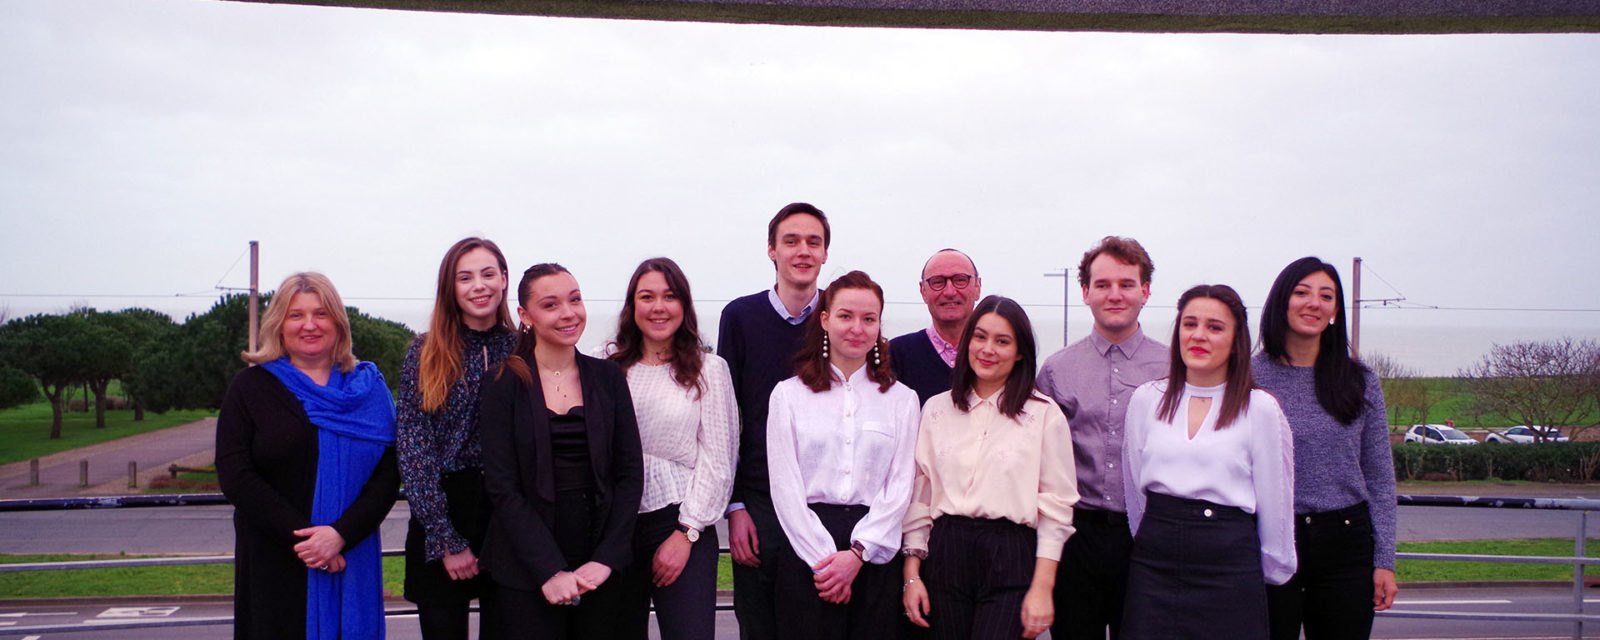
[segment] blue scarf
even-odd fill
[[[300,400],[311,423],[318,428],[317,476],[311,518],[313,525],[331,525],[353,503],[395,436],[395,413],[393,401],[381,373],[373,363],[361,361],[351,373],[343,374],[335,366],[326,385],[319,385],[290,364],[286,357],[262,364]],[[308,640],[332,640],[338,638],[384,638],[385,627],[383,613],[380,538],[374,532],[345,553],[346,569],[339,574],[308,568],[306,630]]]

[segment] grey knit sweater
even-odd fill
[[[1275,396],[1288,419],[1293,434],[1295,459],[1295,510],[1297,514],[1331,511],[1351,506],[1363,501],[1368,502],[1374,531],[1374,565],[1378,568],[1394,569],[1396,518],[1395,478],[1382,389],[1376,376],[1369,372],[1366,377],[1365,398],[1367,405],[1357,419],[1348,425],[1340,423],[1322,408],[1314,391],[1314,368],[1291,366],[1272,361],[1262,353],[1252,359],[1252,372],[1258,386]]]

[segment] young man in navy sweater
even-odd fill
[[[919,282],[919,291],[929,310],[932,322],[929,328],[912,332],[890,340],[890,363],[897,379],[914,390],[924,404],[930,397],[949,390],[954,362],[959,348],[958,341],[976,303],[981,297],[981,281],[971,257],[955,249],[943,249],[936,253],[925,263]]]
[[[768,255],[777,271],[775,287],[733,300],[723,310],[719,327],[717,352],[729,365],[740,410],[741,431],[738,463],[728,517],[735,589],[734,606],[743,640],[769,640],[776,637],[773,590],[776,560],[779,555],[790,551],[771,502],[766,451],[766,429],[769,397],[776,384],[794,375],[791,359],[803,340],[806,321],[818,306],[821,293],[817,286],[819,272],[826,260],[832,233],[824,213],[808,203],[793,203],[780,210],[768,224]]]

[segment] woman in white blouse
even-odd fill
[[[1054,401],[1033,388],[1037,357],[1036,340],[1026,313],[1013,299],[990,295],[977,305],[961,335],[950,391],[931,397],[923,410],[916,451],[916,473],[911,504],[904,519],[904,603],[907,617],[936,640],[1034,638],[1051,626],[1054,610],[1052,595],[1057,566],[1065,540],[1072,534],[1072,506],[1078,499],[1073,465],[1072,445],[1066,417]]]
[[[739,431],[737,407],[728,366],[720,357],[702,351],[689,283],[676,262],[664,257],[644,260],[630,278],[615,341],[607,346],[608,356],[624,368],[637,415],[644,456],[644,490],[633,540],[635,563],[617,579],[626,605],[616,614],[627,617],[627,638],[647,638],[650,601],[654,600],[661,639],[712,639],[715,629],[715,602],[718,537],[712,525],[721,517],[731,492]]]
[[[900,629],[899,554],[902,521],[910,498],[920,404],[914,391],[895,381],[890,366],[887,341],[880,336],[882,289],[863,272],[851,271],[828,286],[795,359],[796,376],[779,383],[771,394],[767,433],[769,474],[775,511],[794,552],[779,557],[775,590],[778,637],[808,640],[897,637]]]
[[[1134,539],[1122,630],[1123,639],[1211,637],[1248,640],[1268,638],[1266,583],[1282,584],[1294,574],[1296,565],[1292,518],[1293,452],[1288,423],[1274,398],[1254,386],[1249,366],[1249,335],[1245,309],[1236,291],[1225,285],[1198,285],[1180,296],[1178,324],[1174,327],[1170,376],[1138,387],[1129,403],[1124,454],[1128,514]]]

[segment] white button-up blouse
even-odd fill
[[[1181,498],[1198,499],[1238,508],[1256,516],[1264,579],[1271,584],[1283,584],[1295,573],[1297,564],[1293,518],[1294,454],[1290,426],[1275,399],[1264,390],[1251,390],[1248,407],[1226,428],[1215,430],[1225,385],[1209,387],[1185,386],[1171,423],[1158,419],[1156,410],[1168,382],[1164,379],[1144,384],[1133,393],[1126,421],[1126,441],[1124,449],[1125,488],[1130,527],[1136,535],[1146,506],[1145,491]],[[1194,438],[1187,437],[1188,404],[1194,396],[1216,398]]]
[[[920,407],[918,396],[898,381],[884,393],[867,376],[865,366],[846,379],[836,367],[832,388],[820,393],[811,391],[795,376],[780,382],[770,396],[767,432],[769,473],[772,500],[781,525],[797,555],[811,567],[839,549],[809,504],[859,505],[868,507],[868,513],[855,525],[850,539],[865,547],[864,559],[877,565],[889,562],[899,551],[902,521],[910,499]]]

